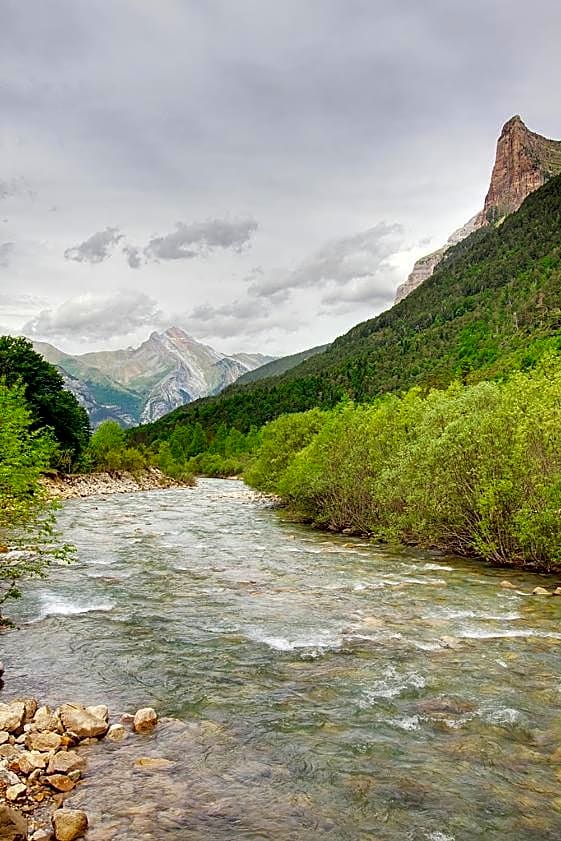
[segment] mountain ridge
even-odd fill
[[[178,407],[201,397],[218,393],[242,375],[276,359],[262,354],[224,354],[196,340],[180,328],[172,326],[161,332],[153,331],[148,338],[137,347],[107,351],[96,351],[73,355],[64,352],[49,343],[34,342],[35,349],[60,370],[68,387],[87,410],[94,426],[106,419],[114,419],[128,428],[139,422],[149,422]]]
[[[496,145],[496,152],[489,185],[482,210],[477,213],[463,226],[455,231],[441,248],[417,260],[409,276],[397,289],[394,303],[398,303],[431,276],[447,251],[476,230],[490,224],[496,224],[518,209],[527,196],[542,186],[551,178],[561,173],[561,141],[553,140],[529,130],[519,115],[514,115],[503,126]]]

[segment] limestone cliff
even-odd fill
[[[496,155],[489,187],[483,209],[466,224],[452,235],[443,247],[417,261],[407,280],[398,287],[395,302],[398,303],[430,276],[448,249],[482,226],[495,223],[517,210],[528,195],[540,187],[550,178],[561,173],[561,141],[551,140],[529,130],[517,114],[505,123],[497,143]]]

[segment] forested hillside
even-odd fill
[[[471,382],[518,368],[530,368],[546,348],[556,348],[561,323],[561,177],[556,177],[527,198],[522,207],[499,226],[481,229],[450,250],[432,277],[392,309],[359,325],[332,343],[327,350],[279,376],[244,386],[234,385],[218,397],[199,400],[131,433],[136,441],[149,442],[167,438],[177,425],[200,423],[210,437],[222,425],[245,432],[282,414],[306,410],[313,407],[330,408],[346,396],[361,403],[386,392],[403,391],[416,384],[424,388],[445,386],[455,379]]]

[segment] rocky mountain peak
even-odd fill
[[[561,173],[561,141],[552,140],[529,130],[519,115],[514,115],[504,125],[497,142],[496,154],[489,187],[482,210],[465,225],[453,233],[444,246],[431,254],[418,260],[406,281],[398,287],[395,303],[400,301],[432,275],[437,266],[448,249],[478,228],[495,223],[517,210],[528,195],[543,185],[550,178]]]

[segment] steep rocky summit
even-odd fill
[[[515,115],[504,125],[497,143],[496,155],[490,182],[483,209],[461,228],[454,232],[443,247],[417,261],[407,280],[397,288],[396,304],[431,276],[449,248],[483,226],[496,223],[517,210],[528,195],[540,187],[552,177],[561,173],[561,141],[551,140],[529,130],[519,115]]]
[[[71,356],[46,343],[34,343],[35,349],[60,370],[66,385],[88,412],[93,427],[106,419],[115,419],[124,426],[155,420],[173,409],[204,396],[216,394],[236,380],[243,374],[273,360],[271,356],[244,353],[225,355],[195,340],[178,327],[171,327],[160,333],[154,332],[139,347],[120,350],[95,352]]]

